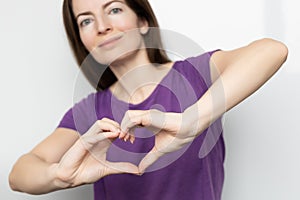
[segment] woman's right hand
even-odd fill
[[[55,174],[56,180],[56,184],[64,188],[69,187],[73,187],[84,184],[94,183],[106,175],[124,173],[138,174],[139,172],[138,167],[130,163],[120,162],[110,162],[106,160],[106,153],[111,144],[120,134],[120,125],[116,122],[106,118],[102,118],[104,119],[96,121],[86,133],[82,135],[68,151],[63,156],[59,163],[53,165],[51,169]],[[131,142],[134,138],[130,138]]]

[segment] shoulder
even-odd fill
[[[210,86],[211,85],[210,66],[210,58],[213,53],[219,50],[215,50],[211,51],[201,52],[196,55],[192,56],[182,59],[176,61],[173,67],[175,69],[174,71],[178,72],[187,80],[188,80],[194,84],[197,84],[202,86],[206,88]]]
[[[169,62],[168,62],[161,65],[163,67],[171,69],[173,66],[175,62],[171,62],[173,61]]]
[[[215,74],[221,74],[227,67],[228,66],[233,64],[246,57],[252,58],[257,56],[258,55],[262,56],[270,54],[274,54],[274,57],[279,57],[286,56],[287,54],[288,49],[287,49],[286,45],[279,41],[269,38],[264,38],[262,39],[256,40],[244,46],[239,47],[235,49],[229,50],[223,50],[215,52],[211,57],[210,62],[211,71],[214,73],[214,76],[218,76]]]
[[[81,133],[82,133],[86,132],[89,127],[96,121],[98,120],[99,112],[99,103],[103,97],[102,96],[102,90],[101,92],[91,93],[80,100],[79,102],[75,103],[71,110],[72,110],[72,118],[77,130]]]
[[[109,95],[109,88],[107,88],[104,90],[97,91],[90,93],[82,98],[80,98],[82,99],[73,105],[76,106],[90,106],[100,102],[96,102],[102,100],[103,102],[103,99],[107,98]]]

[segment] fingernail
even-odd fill
[[[137,174],[138,176],[142,176],[143,174],[143,172],[138,172]]]
[[[135,143],[134,142],[134,138],[131,137],[130,140],[131,144]]]

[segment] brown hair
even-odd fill
[[[107,88],[115,82],[117,81],[117,79],[111,70],[107,67],[99,63],[90,55],[88,51],[83,44],[80,38],[78,26],[75,19],[72,8],[72,0],[64,0],[63,5],[63,19],[65,28],[70,45],[77,62],[85,76],[93,87],[97,90],[102,90]],[[166,63],[170,61],[162,47],[162,43],[161,38],[159,31],[152,31],[150,28],[147,34],[144,35],[145,46],[147,47],[147,54],[151,63],[157,63],[161,64]],[[147,0],[125,0],[126,4],[133,10],[139,19],[147,20],[149,27],[159,27],[157,20],[151,7]]]

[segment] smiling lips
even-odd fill
[[[119,35],[117,36],[116,36],[106,39],[100,43],[98,47],[102,47],[109,46],[111,44],[112,44],[122,38],[123,35]]]

